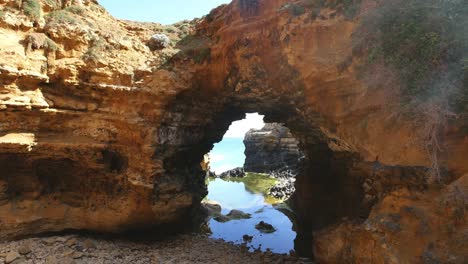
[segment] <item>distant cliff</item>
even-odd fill
[[[244,138],[246,160],[244,166],[245,171],[263,173],[269,172],[287,167],[295,170],[297,167],[300,159],[303,155],[299,149],[298,145],[298,141],[294,138],[289,129],[278,123],[267,123],[263,128],[258,130],[254,129],[249,130]]]

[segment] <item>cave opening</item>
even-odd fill
[[[250,250],[269,251],[279,254],[286,254],[295,252],[296,227],[295,214],[289,203],[289,199],[294,192],[294,183],[303,155],[298,146],[297,140],[293,137],[288,128],[278,123],[264,123],[263,116],[256,113],[250,113],[243,119],[232,123],[220,142],[216,143],[211,151],[205,155],[201,164],[207,175],[206,181],[208,192],[207,196],[203,199],[202,204],[207,213],[205,233],[209,233],[211,238],[220,239],[247,247]]]
[[[167,112],[163,124],[159,129],[159,149],[155,154],[163,160],[162,166],[164,170],[155,183],[154,201],[158,207],[171,208],[178,206],[178,210],[169,211],[181,219],[196,219],[193,214],[199,212],[202,201],[209,193],[206,182],[206,167],[201,162],[205,155],[211,151],[217,142],[221,142],[231,123],[245,118],[246,113],[258,113],[264,116],[264,123],[279,123],[288,128],[295,139],[302,155],[294,183],[295,191],[288,201],[294,213],[294,228],[297,236],[294,241],[296,254],[302,256],[311,256],[314,233],[333,225],[347,221],[364,221],[368,216],[372,203],[367,197],[362,184],[372,167],[357,167],[361,159],[350,146],[333,135],[332,131],[323,130],[319,122],[326,122],[319,115],[310,110],[304,110],[298,102],[285,100],[285,97],[273,97],[267,94],[261,96],[241,94],[220,97],[212,91],[197,89],[181,93],[175,98]],[[166,200],[176,191],[179,193],[178,197],[189,197],[182,206],[179,199]],[[185,205],[188,210],[181,209]],[[225,216],[230,212],[223,212]],[[192,215],[188,215],[189,210]]]

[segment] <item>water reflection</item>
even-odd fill
[[[218,222],[213,219],[209,219],[209,226],[212,232],[211,238],[221,239],[239,244],[243,243],[243,235],[253,236],[252,240],[248,245],[251,251],[260,247],[263,250],[269,249],[273,252],[278,253],[288,253],[294,249],[294,241],[296,233],[293,229],[293,224],[287,216],[266,202],[265,195],[261,193],[255,193],[248,191],[254,188],[247,188],[244,182],[234,182],[221,179],[209,180],[208,187],[209,194],[206,199],[218,202],[222,208],[222,214],[227,214],[233,209],[241,210],[252,215],[250,219],[233,220],[223,223]],[[255,227],[261,220],[272,225],[277,231],[267,234],[259,232]]]

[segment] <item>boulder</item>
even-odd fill
[[[241,178],[245,176],[246,175],[244,169],[244,168],[239,167],[222,173],[219,175],[216,176],[219,178]]]
[[[151,37],[148,42],[148,46],[152,51],[166,48],[170,46],[170,39],[167,35],[163,34],[156,34],[152,36]]]
[[[258,230],[262,233],[272,233],[276,231],[276,229],[270,224],[263,221],[261,221],[257,224],[256,224],[255,228]]]
[[[298,145],[298,142],[291,133],[290,130],[281,124],[277,123],[266,123],[262,129],[252,129],[247,132],[244,139],[245,151],[246,160],[245,158],[244,168],[246,172],[269,173],[280,169],[284,171],[291,170],[296,171],[303,156],[304,156]]]
[[[249,219],[251,218],[251,214],[245,213],[239,210],[233,209],[225,216],[229,217],[232,220]]]

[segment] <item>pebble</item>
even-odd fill
[[[72,238],[68,240],[67,240],[65,244],[70,247],[71,247],[77,244],[77,240],[76,238]]]
[[[96,248],[96,244],[91,240],[90,239],[86,239],[83,243],[84,248],[89,249],[94,249]]]
[[[18,252],[22,255],[26,255],[30,253],[31,253],[32,250],[31,249],[29,245],[24,244],[24,246],[23,244],[20,248],[19,246]]]
[[[6,256],[5,261],[6,264],[7,264],[11,263],[16,260],[20,258],[21,258],[21,256],[18,252],[14,251],[9,252]]]
[[[111,240],[98,238],[91,238],[84,236],[61,236],[42,238],[27,239],[19,241],[0,242],[0,251],[5,253],[3,259],[0,253],[0,264],[33,264],[38,263],[43,264],[102,263],[220,263],[307,263],[291,259],[289,256],[249,252],[247,245],[237,246],[199,234],[186,234],[152,242],[144,241],[130,241],[123,238],[115,238]],[[73,245],[72,249],[66,244]],[[25,252],[30,252],[22,256]]]
[[[79,259],[83,257],[84,255],[83,253],[79,252],[73,252],[75,253],[71,254],[71,257],[74,259]]]

